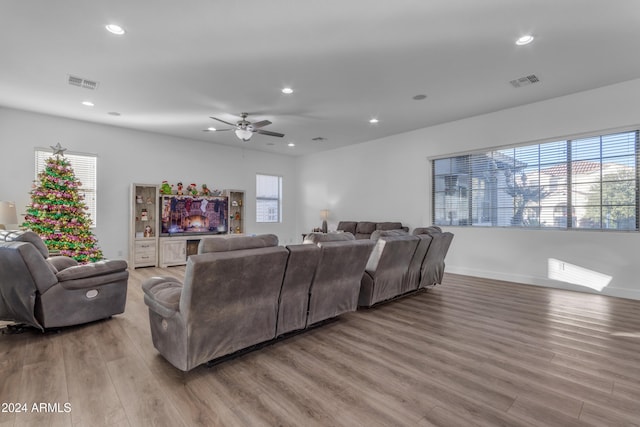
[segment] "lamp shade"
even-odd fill
[[[327,233],[328,229],[327,226],[327,222],[329,215],[329,210],[324,209],[326,210],[320,210],[320,214],[322,221],[322,226],[321,228],[323,233]]]
[[[0,201],[0,224],[6,225],[10,224],[13,225],[17,225],[18,221],[16,207],[14,202],[6,201]]]

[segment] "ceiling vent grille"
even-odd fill
[[[96,90],[98,86],[99,83],[97,82],[86,79],[80,77],[69,75],[68,78],[68,83],[71,85],[91,90]]]
[[[517,88],[529,85],[534,83],[538,83],[540,81],[536,75],[532,74],[527,76],[523,77],[510,81],[511,85],[516,88]]]

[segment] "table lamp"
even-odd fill
[[[0,225],[4,226],[5,229],[18,229],[18,221],[16,208],[14,202],[6,201],[0,201]]]
[[[326,210],[320,210],[320,216],[323,221],[322,224],[322,231],[323,233],[327,233],[327,222],[329,215],[329,210],[324,209]]]

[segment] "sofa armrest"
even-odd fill
[[[56,275],[60,282],[77,279],[82,279],[92,277],[100,276],[127,270],[127,265],[126,261],[120,260],[106,260],[93,263],[74,266],[69,267],[59,271]]]
[[[153,277],[144,281],[142,287],[144,294],[144,301],[150,310],[165,318],[169,318],[176,314],[179,310],[179,306],[183,285],[172,277],[160,276],[162,277]]]

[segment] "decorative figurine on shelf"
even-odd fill
[[[211,191],[208,189],[207,184],[202,184],[202,190],[201,194],[204,196],[209,196],[211,195]]]
[[[168,184],[168,181],[164,180],[163,180],[161,185],[160,192],[160,193],[164,195],[168,195],[172,194],[172,186]]]
[[[239,221],[241,218],[240,213],[239,211],[235,213],[235,220]]]
[[[233,200],[232,202],[232,206],[234,207],[238,207],[239,205],[237,201]]]
[[[149,220],[148,216],[148,212],[147,209],[142,209],[141,214],[141,221],[147,221]]]
[[[150,225],[146,225],[144,229],[144,237],[153,237],[153,231]]]
[[[187,192],[193,196],[198,196],[198,193],[197,186],[194,182],[187,187]]]
[[[237,233],[235,234],[240,234],[241,232],[240,226],[237,226],[235,232]]]
[[[183,194],[183,186],[182,182],[178,182],[177,185],[177,195],[182,196]]]
[[[140,195],[136,195],[136,203],[141,204],[143,203],[143,197]]]

